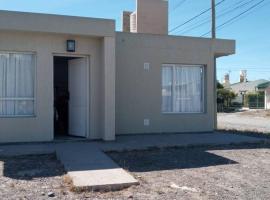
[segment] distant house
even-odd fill
[[[265,95],[265,108],[266,110],[270,110],[270,81],[268,81],[268,82],[260,84],[261,85],[258,85],[257,89],[260,91],[264,91]]]
[[[223,82],[224,89],[225,88],[232,91],[237,94],[237,97],[231,102],[244,105],[246,95],[249,94],[259,92],[264,92],[265,94],[265,98],[261,98],[260,94],[260,100],[258,100],[259,98],[256,98],[256,103],[255,107],[257,107],[264,108],[269,100],[269,94],[268,90],[270,86],[270,81],[263,79],[261,79],[253,81],[248,81],[247,78],[247,71],[245,70],[241,70],[240,73],[240,78],[238,83],[231,84],[230,82],[230,78],[229,74],[225,74]],[[261,105],[258,105],[258,101],[259,103]],[[267,106],[270,107],[270,105]]]
[[[241,82],[233,84],[230,85],[230,89],[235,93],[237,94],[237,96],[234,100],[234,102],[240,103],[243,104],[244,102],[244,98],[246,94],[250,93],[254,93],[258,91],[258,86],[262,84],[268,83],[269,81],[262,79],[258,79],[260,80],[251,81]]]

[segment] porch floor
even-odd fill
[[[225,133],[201,133],[199,134],[186,134],[144,135],[122,136],[118,136],[116,142],[88,141],[73,141],[31,144],[0,145],[0,156],[11,156],[26,155],[47,154],[56,153],[57,157],[62,163],[68,175],[72,178],[74,187],[77,189],[88,189],[92,190],[99,189],[110,189],[112,190],[130,186],[139,183],[132,176],[116,164],[112,159],[107,156],[104,152],[109,151],[139,150],[157,147],[159,148],[166,147],[178,147],[208,145],[221,145],[234,144],[251,143],[270,142],[266,139]]]

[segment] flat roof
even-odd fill
[[[23,31],[37,32],[52,33],[63,34],[82,35],[86,36],[109,37],[115,35],[115,20],[107,19],[103,19],[83,17],[70,16],[49,14],[44,14],[12,11],[8,11],[0,10],[0,30]]]
[[[144,39],[147,39],[147,44],[145,45],[151,45],[156,47],[157,48],[161,47],[168,46],[173,49],[177,49],[180,42],[187,43],[196,47],[196,45],[202,43],[208,46],[204,46],[210,48],[211,48],[216,58],[217,57],[227,56],[230,55],[235,54],[236,42],[235,40],[223,39],[215,39],[199,37],[184,36],[168,35],[155,34],[143,33],[118,32],[117,32],[116,31],[116,36],[123,36],[128,37],[131,41],[131,39],[136,40],[138,45],[140,45],[138,44],[144,45]]]

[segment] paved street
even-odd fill
[[[263,110],[259,111],[255,110],[251,110],[251,111],[240,112],[234,113],[219,113],[218,116],[218,127],[219,129],[228,130],[247,131],[251,132],[270,133],[270,114],[269,110],[268,112]]]

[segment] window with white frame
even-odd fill
[[[34,96],[35,86],[35,54],[13,53],[0,53],[0,117],[30,116],[34,116],[34,108],[35,100]]]
[[[203,92],[204,78],[204,65],[191,65],[169,64],[164,64],[162,67],[162,113],[200,113],[204,112],[204,96]]]

